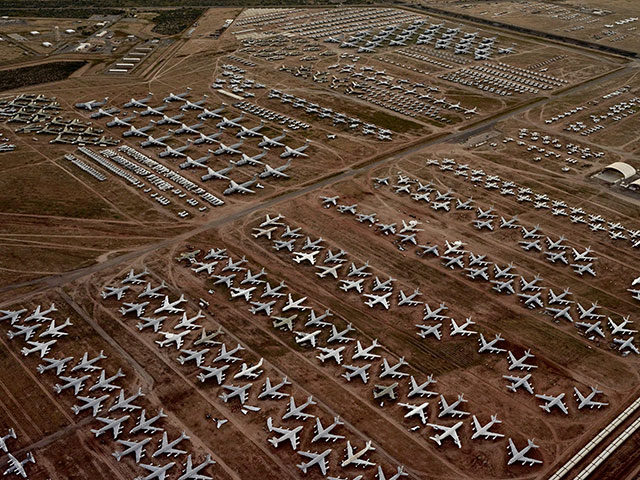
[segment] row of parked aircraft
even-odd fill
[[[343,331],[339,331],[331,320],[329,310],[322,315],[317,315],[314,310],[304,306],[305,297],[296,299],[292,294],[287,294],[281,291],[282,283],[275,288],[264,276],[264,269],[255,274],[246,264],[246,259],[234,260],[228,257],[226,251],[213,249],[201,261],[197,260],[200,251],[192,255],[188,254],[178,257],[179,260],[188,260],[192,270],[196,273],[204,272],[213,280],[228,287],[232,297],[236,294],[250,305],[250,312],[256,314],[262,313],[271,317],[274,327],[293,333],[296,343],[314,348],[318,353],[317,358],[322,362],[334,362],[346,370],[343,376],[348,380],[358,378],[364,383],[368,382],[372,364],[360,365],[341,365],[346,354],[345,347],[339,343],[355,340],[347,334],[354,329],[350,325]],[[380,367],[380,378],[400,378],[410,375],[400,369],[406,363],[403,358],[392,364],[387,358],[383,358]],[[380,345],[374,340],[368,347],[362,341],[355,341],[351,362],[356,362],[360,359],[371,360],[381,356],[373,351]],[[373,391],[374,399],[388,398],[395,400],[398,394],[398,382],[384,385],[375,385]],[[409,383],[410,390],[409,397],[416,395],[438,395],[426,389],[430,384],[435,382],[431,376],[425,383],[420,384],[411,376]],[[422,404],[400,403],[407,411],[407,417],[420,418],[426,414],[427,402]],[[450,403],[441,395],[441,417],[460,413],[458,407],[465,399]],[[311,332],[305,332],[295,329],[294,324],[300,313],[295,313],[298,309],[311,312],[305,326],[317,328]],[[268,229],[279,223],[290,235],[298,233],[280,222],[282,216],[268,217],[255,229]],[[293,311],[282,315],[275,314],[276,300],[269,299],[272,295],[276,299],[284,297],[286,303],[282,305],[281,312],[288,308]],[[323,328],[330,328],[332,332],[327,341],[327,347],[320,344],[320,335]],[[239,272],[244,272],[244,279],[238,287],[233,287],[235,280]],[[254,300],[255,295],[259,294],[258,285],[264,286],[262,295],[258,300]],[[482,432],[488,431],[491,426],[487,426]],[[225,275],[222,269],[232,273]],[[337,346],[330,345],[335,341]],[[308,237],[306,242],[312,242]]]

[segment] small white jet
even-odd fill
[[[289,441],[293,450],[297,450],[299,443],[299,438],[298,434],[304,427],[301,425],[293,429],[289,429],[281,427],[274,427],[272,417],[268,417],[267,421],[267,425],[269,432],[274,432],[281,435],[278,437],[272,437],[267,440],[275,447],[277,447],[283,442]]]
[[[514,443],[510,437],[508,440],[509,451],[508,452],[511,458],[508,460],[507,465],[511,465],[514,463],[519,462],[525,465],[533,466],[535,464],[541,464],[542,460],[535,459],[525,456],[531,449],[535,449],[539,448],[532,439],[527,440],[527,446],[520,450],[517,449]]]
[[[442,445],[442,441],[447,438],[451,438],[454,443],[460,448],[462,447],[457,431],[460,426],[464,423],[461,421],[450,427],[441,425],[428,423],[427,425],[435,429],[443,432],[430,437],[429,438],[435,442],[440,446]]]

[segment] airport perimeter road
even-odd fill
[[[239,206],[227,214],[213,220],[194,226],[183,233],[93,265],[60,274],[41,277],[30,281],[0,287],[0,294],[21,288],[36,287],[26,296],[31,296],[45,290],[58,287],[103,270],[127,263],[152,252],[185,241],[198,234],[230,223],[264,209],[269,209],[287,201],[366,172],[382,165],[400,160],[431,146],[446,143],[458,143],[492,128],[498,123],[530,109],[542,106],[550,102],[611,80],[637,70],[638,65],[634,62],[610,72],[526,104],[484,119],[452,133],[435,137],[430,137],[411,146],[379,158],[371,158],[352,168],[331,176],[316,180],[291,191],[271,198],[259,199],[249,207]],[[12,298],[11,303],[18,302],[22,298]]]

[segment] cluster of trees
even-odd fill
[[[161,10],[153,19],[155,25],[151,31],[164,35],[173,35],[179,33],[194,23],[199,16],[204,12],[205,8],[180,8],[182,9]]]
[[[65,79],[87,62],[55,62],[51,63],[0,71],[0,91],[9,90],[37,84],[58,81]]]

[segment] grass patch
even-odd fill
[[[165,10],[158,13],[153,19],[155,25],[151,31],[164,35],[174,35],[181,32],[193,24],[206,9],[200,8],[182,8],[180,9]]]

